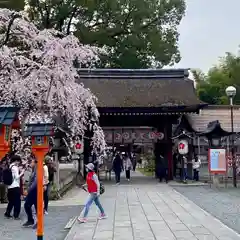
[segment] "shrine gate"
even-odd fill
[[[80,69],[79,73],[80,77],[78,81],[88,88],[95,94],[98,99],[97,105],[100,115],[100,125],[105,129],[107,142],[116,145],[128,143],[131,144],[138,141],[151,141],[154,147],[154,153],[157,161],[160,154],[164,156],[168,159],[169,176],[171,179],[173,174],[172,145],[172,126],[177,123],[180,115],[191,113],[198,113],[201,108],[206,105],[199,100],[196,96],[193,81],[188,78],[188,70],[186,69],[108,69]],[[86,152],[84,159],[86,164],[89,159]],[[145,128],[145,131],[140,130]]]

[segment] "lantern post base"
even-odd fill
[[[43,236],[37,236],[37,240],[43,240]]]

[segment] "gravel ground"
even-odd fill
[[[63,240],[69,231],[64,229],[70,218],[75,217],[80,213],[82,207],[76,206],[49,206],[49,214],[45,217],[45,221],[44,240]],[[5,209],[1,208],[0,211],[0,239],[3,240],[32,240],[36,239],[36,234],[35,230],[31,229],[25,229],[20,226],[24,221],[26,217],[23,211],[21,218],[24,220],[20,221],[6,219],[3,217]]]
[[[176,190],[192,201],[199,206],[217,218],[229,227],[233,229],[240,234],[240,189],[232,189],[234,188],[226,189],[215,189],[208,186],[200,187],[201,186],[194,187],[188,186],[184,187],[183,185],[179,187],[174,187],[175,191]]]

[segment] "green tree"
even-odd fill
[[[173,64],[180,61],[180,55],[178,47],[178,33],[177,28],[185,12],[185,0],[47,0],[43,1],[39,0],[28,0],[29,10],[28,8],[30,18],[43,28],[55,28],[68,34],[73,31],[83,44],[89,44],[99,46],[105,46],[109,53],[108,57],[103,57],[101,63],[104,66],[116,68],[131,68],[160,67]]]
[[[13,10],[19,11],[24,9],[25,4],[25,0],[0,0],[0,8],[7,8]]]
[[[236,87],[237,91],[234,101],[236,104],[240,103],[240,57],[230,53],[226,53],[225,57],[221,58],[219,64],[210,69],[207,74],[205,74],[199,70],[192,70],[193,76],[196,82],[197,86],[196,90],[198,95],[201,100],[210,104],[228,104],[228,99],[226,95],[225,90],[229,85]]]

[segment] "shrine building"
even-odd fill
[[[172,146],[172,126],[177,124],[178,120],[181,115],[193,113],[198,114],[200,109],[207,105],[198,99],[196,95],[193,81],[189,79],[188,69],[159,69],[155,70],[149,69],[81,69],[79,72],[80,76],[79,83],[83,83],[86,88],[89,88],[98,99],[97,105],[100,115],[100,126],[104,129],[107,143],[112,146],[124,149],[127,151],[132,151],[136,145],[145,145],[153,149],[156,156],[161,154],[168,159],[169,177],[172,178],[173,171]]]

